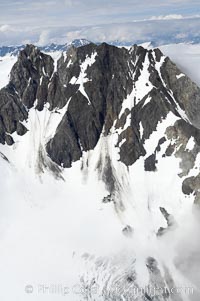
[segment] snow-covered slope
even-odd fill
[[[29,296],[35,300],[54,300],[65,294],[66,300],[83,300],[83,292],[91,300],[106,300],[110,294],[110,300],[131,300],[136,300],[134,295],[141,294],[140,289],[146,287],[147,292],[152,296],[154,287],[158,282],[162,289],[170,290],[169,282],[172,276],[175,283],[171,286],[183,288],[179,295],[184,301],[199,284],[197,279],[193,282],[173,264],[175,259],[183,269],[187,256],[192,256],[197,237],[193,231],[198,229],[199,225],[192,215],[193,199],[185,196],[182,192],[182,181],[178,175],[181,171],[178,160],[173,156],[166,159],[162,157],[168,143],[164,144],[158,158],[157,173],[144,172],[144,162],[164,134],[166,127],[172,126],[177,118],[170,114],[146,142],[147,154],[127,170],[124,164],[118,161],[118,152],[115,146],[117,139],[117,132],[105,138],[102,135],[95,150],[84,154],[80,162],[74,163],[72,168],[63,170],[57,180],[46,170],[38,176],[38,149],[37,145],[49,128],[57,113],[50,113],[46,108],[42,113],[31,112],[28,126],[29,132],[23,137],[16,137],[16,142],[13,147],[1,146],[1,152],[6,156],[10,163],[4,159],[0,158],[2,175],[1,180],[1,232],[0,267],[3,272],[1,278],[2,287],[0,292],[1,300],[28,300]],[[111,156],[116,178],[119,185],[123,185],[117,198],[118,203],[117,208],[113,202],[102,203],[103,198],[108,194],[104,184],[99,178],[97,167],[100,157],[105,165],[107,156]],[[171,229],[162,237],[158,238],[157,233],[160,227],[167,228],[168,224],[159,207],[165,208],[175,221]],[[148,257],[156,258],[161,274],[152,270],[153,275],[146,266]],[[186,246],[184,239],[189,239],[188,235],[194,235],[190,241],[194,246]],[[34,288],[31,294],[26,293],[26,285],[30,285]],[[172,274],[167,276],[165,268]],[[185,252],[180,253],[183,244]],[[11,284],[13,290],[8,290]],[[159,300],[165,300],[161,295]],[[136,279],[136,283],[132,280],[126,279]]]
[[[164,301],[199,300],[200,279],[198,266],[199,262],[199,214],[193,202],[199,203],[199,184],[198,180],[200,151],[198,120],[193,110],[200,95],[199,90],[189,79],[157,50],[147,51],[141,47],[135,46],[129,50],[116,48],[103,44],[99,46],[91,45],[70,51],[60,57],[59,51],[53,60],[30,45],[21,54],[11,73],[9,86],[0,91],[0,116],[4,122],[1,126],[0,163],[1,174],[0,181],[1,192],[0,201],[0,256],[1,282],[0,297],[3,301],[51,300],[88,301]],[[193,102],[188,103],[189,95],[193,97]],[[194,176],[195,186],[189,181]],[[22,124],[27,130],[22,131]],[[14,124],[11,116],[15,116]]]
[[[0,57],[0,88],[1,88],[7,85],[9,81],[9,77],[11,69],[17,60],[17,58],[16,56],[6,55],[7,56]]]

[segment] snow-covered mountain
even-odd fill
[[[63,45],[55,44],[53,43],[49,45],[40,47],[39,48],[41,51],[49,53],[56,51],[66,51],[72,46],[76,47],[76,48],[87,45],[91,42],[85,39],[76,39],[72,41]]]
[[[72,46],[76,47],[80,47],[86,45],[90,43],[91,42],[85,39],[77,39],[65,44],[57,44],[53,43],[48,45],[42,46],[38,46],[38,47],[41,51],[49,53],[59,51],[65,51]],[[21,46],[0,46],[0,57],[5,57],[3,56],[10,55],[14,56],[18,55],[20,51],[24,49],[27,46],[23,45],[19,45]]]
[[[111,301],[164,301],[199,300],[200,274],[196,267],[200,264],[199,251],[199,214],[200,190],[199,173],[200,147],[200,88],[167,57],[158,49],[148,49],[135,45],[129,49],[119,48],[104,43],[100,45],[90,44],[78,48],[72,47],[55,59],[29,44],[20,53],[10,73],[8,84],[0,90],[0,164],[1,171],[0,266],[3,272],[0,278],[1,286],[0,294],[1,300],[55,300],[63,296],[70,301],[80,300]],[[2,75],[2,83],[6,82]]]

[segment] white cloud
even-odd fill
[[[69,31],[66,35],[66,41],[64,42],[69,42],[75,39],[84,38],[82,34],[82,30],[77,30],[73,31]]]
[[[94,42],[98,42],[109,41],[107,42],[116,41],[122,42],[125,41],[131,42],[146,41],[160,41],[163,43],[169,42],[169,39],[177,39],[190,38],[191,40],[199,34],[198,28],[200,27],[200,19],[188,20],[182,18],[180,19],[168,19],[152,20],[124,23],[112,24],[108,24],[104,25],[83,27],[78,30],[71,30],[67,34],[68,39],[79,38],[85,38]]]
[[[23,42],[20,44],[24,45],[28,44],[32,44],[32,41],[30,39],[26,39],[21,41]]]
[[[188,19],[193,19],[200,18],[200,15],[199,14],[193,15],[186,15],[184,16],[180,14],[172,14],[168,15],[163,15],[157,16],[153,16],[149,19],[145,19],[144,21],[153,20],[151,21],[162,20],[173,20]]]
[[[43,46],[48,44],[49,42],[50,37],[50,33],[49,30],[43,30],[40,35],[38,42],[36,44],[40,46]]]
[[[79,25],[75,26],[65,26],[64,24],[61,26],[49,26],[49,24],[44,23],[45,25],[34,27],[32,25],[24,26],[18,24],[8,25],[4,24],[0,25],[0,45],[23,44],[25,41],[42,46],[53,42],[63,44],[77,38],[85,38],[94,42],[109,42],[118,40],[120,42],[127,41],[133,43],[138,42],[155,41],[159,41],[162,43],[175,42],[178,40],[188,39],[193,40],[199,37],[200,33],[200,19],[197,14],[194,18],[184,17],[181,15],[165,15],[139,21],[126,22],[122,23],[118,22],[109,24],[102,24],[98,23],[90,26]]]
[[[183,15],[177,14],[169,14],[171,15],[166,15],[154,16],[149,19],[151,20],[173,20],[182,19],[184,18]]]
[[[1,25],[0,28],[0,32],[6,32],[10,30],[11,30],[11,26],[10,25],[6,25],[5,23],[5,25]]]

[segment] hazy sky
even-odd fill
[[[149,38],[166,33],[166,35],[194,35],[199,36],[200,20],[200,9],[199,0],[109,0],[43,0],[39,1],[27,0],[16,1],[12,0],[0,0],[0,45],[17,44],[31,42],[39,44],[44,44],[52,42],[64,43],[75,38],[87,38],[94,41],[101,41],[142,39]]]

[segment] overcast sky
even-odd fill
[[[190,35],[197,36],[200,34],[200,9],[199,0],[97,0],[43,0],[39,1],[27,0],[16,1],[12,0],[0,0],[0,45],[6,45],[26,43],[33,43],[43,45],[53,42],[64,43],[76,38],[86,38],[94,41],[111,41],[117,40],[122,41],[143,40],[148,39],[152,40],[157,36],[164,35],[162,34],[186,37]]]

